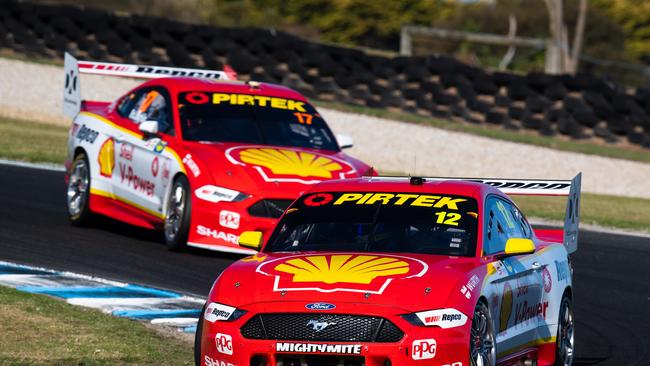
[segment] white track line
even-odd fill
[[[19,161],[0,159],[0,164],[5,165],[27,168],[45,170],[51,171],[64,172],[65,168],[63,165],[51,163],[34,163]]]

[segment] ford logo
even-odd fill
[[[332,304],[328,303],[312,303],[305,305],[305,307],[310,310],[331,310],[336,308],[336,306]]]

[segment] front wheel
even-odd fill
[[[86,224],[90,221],[92,214],[89,207],[90,193],[90,167],[85,153],[79,153],[75,158],[70,169],[67,190],[67,205],[69,220],[73,225],[80,226]]]
[[[470,364],[473,366],[496,366],[496,340],[493,322],[488,307],[483,302],[479,302],[476,306],[474,311],[470,337]]]
[[[559,315],[558,324],[558,331],[556,341],[556,349],[555,366],[571,366],[572,364],[574,353],[574,322],[571,298],[566,293],[562,299]]]
[[[164,232],[165,242],[169,250],[174,251],[178,251],[183,250],[186,246],[189,232],[191,208],[191,199],[189,196],[189,182],[185,176],[181,175],[174,180],[168,199],[164,227]]]

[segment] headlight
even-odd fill
[[[212,185],[205,185],[195,190],[195,195],[199,198],[211,202],[215,203],[224,201],[227,202],[238,202],[248,197],[249,196],[241,192],[223,187]]]
[[[425,311],[402,315],[402,318],[414,325],[419,326],[437,326],[444,329],[462,326],[466,324],[468,317],[458,310],[451,308],[444,308],[446,309],[441,309]]]
[[[210,322],[221,321],[229,322],[234,321],[242,317],[247,312],[228,305],[212,302],[208,304],[204,313],[204,319]]]

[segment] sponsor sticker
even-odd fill
[[[544,319],[546,316],[548,305],[548,301],[537,303],[528,304],[528,301],[524,301],[515,305],[515,325],[526,322],[526,323],[530,320],[539,317]]]
[[[88,127],[85,124],[81,126],[81,128],[77,131],[76,138],[81,142],[87,142],[91,144],[93,144],[97,138],[99,134],[99,132]]]
[[[570,272],[568,263],[567,259],[562,261],[554,261],[556,268],[556,273],[557,281],[559,282],[568,281],[568,280],[570,276]]]
[[[215,359],[212,358],[206,355],[204,358],[204,365],[207,366],[236,366],[236,365],[231,363]]]
[[[417,340],[413,342],[412,347],[412,358],[415,360],[434,359],[436,352],[436,339],[425,339],[423,340]]]
[[[316,310],[321,311],[332,310],[336,308],[337,307],[333,304],[320,302],[318,303],[314,303],[306,304],[305,307],[306,308],[310,310]]]
[[[238,229],[240,225],[240,214],[236,212],[226,210],[222,210],[219,215],[219,222],[221,226],[232,229]]]
[[[211,238],[222,240],[235,245],[238,245],[238,237],[237,235],[213,229],[201,225],[197,225],[197,234],[202,236],[213,237]]]
[[[474,274],[468,281],[460,290],[461,293],[468,299],[470,299],[473,291],[480,280],[478,276]]]
[[[542,277],[543,287],[545,292],[549,294],[552,289],[552,279],[549,271],[547,266],[545,266],[542,272]]]
[[[337,354],[361,354],[362,345],[358,344],[331,344],[309,343],[278,342],[277,342],[276,345],[276,352],[289,353]]]
[[[121,183],[126,185],[136,191],[143,193],[148,196],[153,196],[155,189],[155,183],[137,174],[134,170],[132,166],[120,162],[118,165],[120,173]]]
[[[120,148],[119,157],[126,160],[131,161],[133,160],[134,153],[135,149],[134,145],[125,142],[120,144]]]
[[[187,154],[182,160],[182,161],[189,169],[192,173],[195,178],[199,176],[201,172],[198,166],[193,159],[191,154]]]
[[[115,144],[113,138],[108,138],[101,146],[98,155],[98,162],[100,169],[100,175],[110,178],[112,176],[115,165],[115,154],[114,156]]]
[[[420,312],[416,314],[425,326],[438,326],[445,329],[462,326],[467,323],[468,318],[466,315],[455,309],[451,308],[442,309]]]
[[[220,353],[228,355],[233,355],[233,344],[231,335],[221,333],[217,333],[215,336],[216,350]]]
[[[307,112],[304,106],[305,102],[282,98],[257,95],[226,93],[214,93],[190,92],[185,94],[185,101],[192,104],[205,104],[209,102],[215,105],[227,104],[234,105],[245,105],[302,112]]]
[[[153,159],[151,167],[152,175],[155,177],[157,177],[159,171],[160,165],[158,157],[157,156]]]
[[[217,303],[211,302],[206,308],[204,315],[204,319],[210,322],[220,321],[227,320],[232,314],[236,309],[233,307]]]

